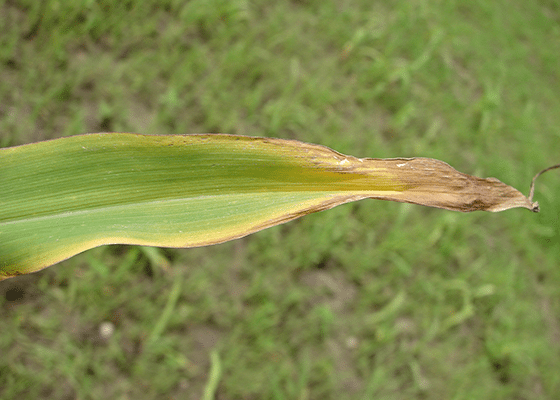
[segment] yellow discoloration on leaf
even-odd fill
[[[223,135],[150,136],[120,133],[75,136],[0,150],[0,279],[39,270],[93,247],[114,243],[172,247],[193,247],[225,242],[318,211],[325,210],[347,202],[368,198],[406,202],[459,211],[499,211],[520,206],[535,211],[536,205],[517,190],[492,178],[483,179],[460,173],[444,162],[427,158],[361,159],[341,154],[326,147],[289,140]]]

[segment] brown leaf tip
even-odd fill
[[[534,191],[535,187],[535,182],[538,177],[544,173],[551,170],[555,169],[560,168],[560,164],[556,164],[556,165],[551,166],[542,170],[533,177],[530,188],[530,192],[528,198],[532,205],[531,211],[535,212],[539,212],[540,210],[538,202],[533,202]]]

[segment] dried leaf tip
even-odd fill
[[[532,205],[532,207],[531,211],[535,212],[539,212],[540,211],[538,202],[533,202],[534,191],[535,183],[536,179],[541,175],[546,172],[555,169],[560,168],[560,164],[557,164],[544,169],[535,175],[532,180],[530,188],[530,192],[528,198]]]

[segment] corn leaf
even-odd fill
[[[399,201],[459,211],[500,211],[516,207],[536,210],[537,205],[515,189],[493,178],[483,179],[458,172],[444,162],[426,158],[362,159],[344,155],[322,146],[287,140],[212,134],[173,136],[151,136],[122,133],[105,133],[70,137],[9,148],[0,149],[0,279],[39,270],[93,247],[108,244],[131,244],[170,247],[190,247],[210,245],[238,238],[268,227],[286,222],[307,214],[365,198]]]

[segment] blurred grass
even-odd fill
[[[557,176],[543,175],[536,189],[542,212],[536,216],[519,209],[497,214],[458,214],[378,200],[346,205],[226,244],[200,249],[150,251],[121,246],[97,248],[39,273],[0,283],[0,399],[70,398],[91,399],[201,398],[204,393],[215,393],[215,399],[514,399],[554,399],[560,389],[560,232]],[[523,190],[538,170],[558,161],[560,114],[560,8],[556,1],[432,1],[252,1],[234,0],[58,1],[0,0],[0,143],[2,147],[86,132],[119,131],[159,134],[214,132],[292,138],[328,145],[341,152],[363,157],[427,156],[443,159],[464,172],[495,177]],[[211,353],[222,369],[217,383],[211,376]],[[99,331],[106,321],[115,327],[111,336]]]

